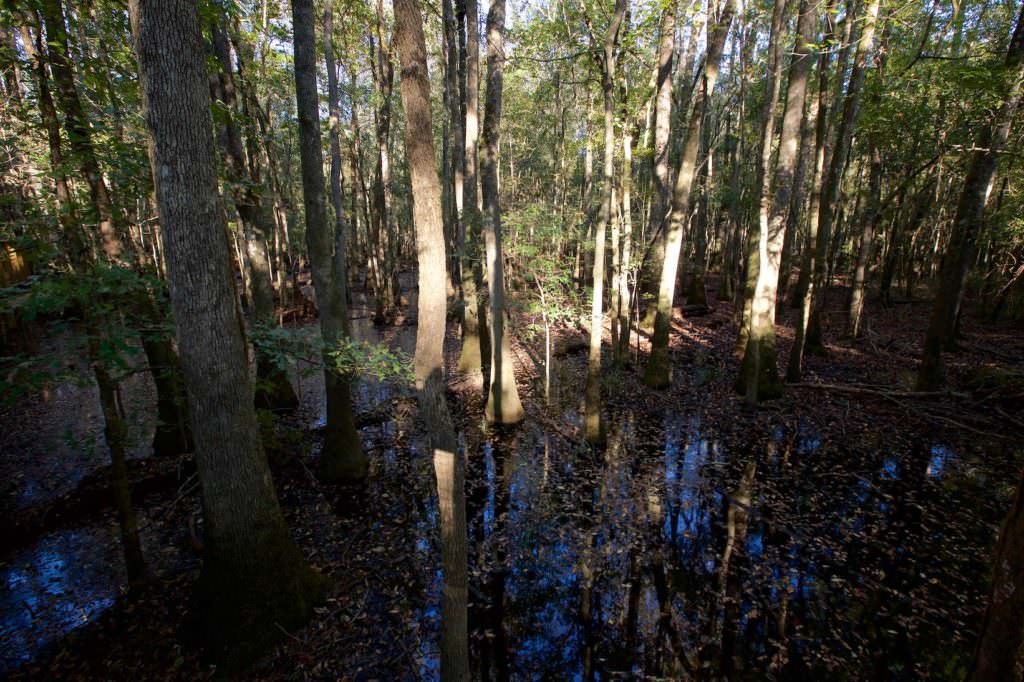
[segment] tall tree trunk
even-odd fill
[[[429,430],[438,489],[444,582],[442,609],[441,675],[442,680],[469,680],[467,532],[465,506],[463,459],[457,452],[457,441],[445,397],[444,363],[443,350],[446,327],[446,259],[440,183],[435,164],[426,51],[419,0],[395,0],[395,37],[401,65],[401,91],[406,120],[406,153],[412,187],[413,216],[416,229],[419,287],[415,368],[420,410]]]
[[[323,588],[323,578],[309,568],[290,536],[278,503],[261,441],[253,403],[253,389],[247,365],[243,325],[230,275],[229,242],[218,195],[209,95],[199,17],[195,3],[184,0],[130,0],[130,16],[138,57],[145,118],[151,138],[150,150],[182,364],[192,414],[199,477],[202,485],[205,553],[200,582],[210,651],[235,663],[250,661],[256,648],[280,636],[275,624],[293,628],[308,617]]]
[[[669,350],[669,335],[684,226],[689,209],[690,197],[696,170],[696,163],[703,119],[717,81],[723,48],[736,10],[736,0],[726,0],[721,15],[709,34],[702,84],[689,121],[674,187],[666,241],[666,254],[663,262],[651,354],[645,369],[644,381],[649,387],[666,388],[671,382],[671,364]]]
[[[930,318],[917,380],[918,390],[938,390],[946,380],[942,350],[954,338],[955,326],[970,265],[974,259],[977,237],[983,222],[985,208],[999,161],[1000,151],[1006,143],[1024,91],[1024,6],[1023,4],[1004,60],[1008,80],[1003,103],[991,123],[980,131],[959,199],[948,245],[941,265],[939,287]]]
[[[245,259],[248,270],[255,323],[263,325],[274,325],[275,309],[271,268],[265,240],[274,231],[270,212],[266,210],[256,182],[249,170],[255,159],[247,159],[240,130],[235,118],[238,114],[236,90],[228,36],[222,23],[227,19],[221,15],[211,22],[212,49],[221,71],[211,76],[215,97],[223,104],[225,112],[218,134],[232,188],[232,197],[241,223],[242,237],[246,248]],[[256,343],[257,382],[255,388],[255,399],[258,407],[274,410],[292,409],[298,406],[298,400],[285,369],[276,364],[271,353]]]
[[[751,319],[761,270],[760,249],[761,237],[767,234],[771,201],[771,188],[772,174],[770,164],[772,153],[772,144],[775,128],[775,112],[781,91],[783,33],[787,1],[774,3],[769,39],[765,106],[762,123],[759,163],[757,167],[758,211],[758,229],[750,231],[747,244],[745,270],[746,274],[736,352],[739,356],[744,356],[751,326]]]
[[[759,230],[756,287],[748,323],[748,336],[736,389],[745,394],[750,402],[778,397],[782,391],[776,358],[774,326],[780,264],[786,225],[791,205],[807,82],[811,64],[810,51],[819,17],[816,0],[802,0],[799,11],[795,51],[790,66],[778,154],[773,183],[765,182],[764,191],[774,185],[773,195],[762,202],[767,210]]]
[[[632,155],[632,134],[626,125],[623,131],[623,157],[620,182],[622,198],[621,203],[623,240],[621,250],[621,270],[619,284],[618,310],[619,346],[615,349],[618,362],[625,362],[628,358],[630,331],[631,292],[628,275],[631,269],[632,247]]]
[[[853,65],[844,101],[842,114],[836,134],[835,147],[831,154],[819,201],[814,270],[810,275],[813,281],[805,296],[810,297],[810,312],[806,323],[797,333],[798,344],[794,345],[793,352],[802,354],[808,345],[818,351],[823,350],[820,325],[820,316],[827,280],[829,250],[832,243],[833,224],[850,147],[860,107],[861,93],[865,78],[868,56],[872,49],[879,8],[879,0],[869,0],[862,14],[864,23],[856,47]],[[843,65],[840,60],[837,70]]]
[[[794,306],[800,309],[794,341],[788,361],[786,377],[787,382],[799,382],[802,375],[803,348],[810,322],[813,288],[813,273],[817,265],[816,247],[818,236],[819,207],[825,167],[825,149],[828,130],[828,108],[829,52],[820,49],[817,66],[819,80],[817,97],[810,105],[815,114],[815,150],[813,176],[808,209],[808,227],[806,243],[802,258],[799,277],[794,294]],[[827,45],[834,39],[834,32],[831,22],[827,21],[822,43]],[[826,17],[835,11],[836,0],[828,0]]]
[[[293,11],[296,98],[299,126],[300,155],[306,224],[306,239],[324,346],[326,409],[327,415],[318,475],[324,481],[360,481],[367,476],[368,462],[355,427],[349,378],[330,368],[330,352],[336,345],[347,341],[349,324],[341,266],[345,253],[337,253],[336,235],[332,235],[327,223],[319,117],[319,99],[316,86],[315,35],[315,18],[313,12],[313,0],[293,0]]]
[[[595,227],[595,245],[592,276],[593,280],[590,339],[585,394],[585,439],[592,444],[602,443],[605,437],[603,421],[601,415],[601,350],[603,331],[603,305],[605,270],[606,229],[611,218],[614,176],[614,84],[617,66],[617,51],[621,28],[628,5],[628,0],[616,0],[614,12],[611,18],[604,38],[601,58],[605,145],[603,171],[603,196],[598,220]]]
[[[393,67],[391,45],[384,38],[384,8],[382,0],[376,2],[376,48],[372,60],[375,88],[380,99],[376,112],[376,152],[377,166],[374,184],[374,226],[378,265],[381,270],[381,291],[377,292],[377,321],[383,321],[393,317],[400,292],[397,286],[397,264],[395,260],[395,240],[391,230],[391,165],[389,148],[392,110],[391,101],[393,86]]]
[[[490,299],[490,337],[491,357],[490,384],[485,410],[486,419],[491,423],[514,424],[522,420],[524,415],[516,384],[510,334],[506,333],[506,322],[501,213],[498,180],[498,150],[503,91],[505,11],[505,0],[493,0],[487,16],[487,86],[483,132],[484,151],[481,166],[481,184],[483,204],[488,284]]]
[[[883,169],[881,152],[873,145],[869,153],[870,164],[867,205],[860,218],[861,224],[861,234],[853,276],[849,310],[847,334],[850,338],[856,338],[860,335],[865,296],[866,281],[877,223],[880,218],[880,206]]]
[[[461,0],[464,10],[466,25],[466,58],[464,179],[463,185],[464,237],[461,244],[461,280],[463,296],[462,325],[462,341],[458,366],[459,370],[469,375],[483,388],[482,359],[487,354],[488,346],[484,337],[486,325],[486,315],[482,314],[483,306],[477,295],[478,286],[482,281],[479,240],[482,227],[482,220],[478,206],[478,153],[477,146],[479,134],[479,48],[478,5],[477,0]]]
[[[54,80],[57,87],[57,100],[64,117],[64,124],[73,157],[89,187],[91,203],[96,212],[103,250],[107,259],[115,263],[121,260],[123,248],[109,189],[103,176],[96,155],[92,137],[92,131],[81,101],[75,81],[75,72],[71,61],[64,13],[61,0],[44,0],[41,5],[46,30],[49,59]]]
[[[664,259],[665,229],[664,222],[671,203],[671,181],[669,161],[673,95],[673,76],[677,5],[672,1],[662,11],[655,78],[655,98],[653,164],[653,180],[654,191],[649,215],[648,232],[655,240],[655,262],[660,262]],[[649,294],[656,295],[655,283],[652,278]]]

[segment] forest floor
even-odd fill
[[[855,342],[839,340],[845,321],[845,290],[833,288],[824,320],[828,355],[806,358],[804,384],[788,387],[783,398],[752,409],[732,389],[737,367],[732,303],[715,301],[712,280],[709,315],[673,319],[673,387],[655,392],[640,382],[647,340],[640,337],[639,364],[605,371],[603,389],[609,443],[600,452],[581,443],[580,414],[586,359],[578,329],[557,332],[551,404],[543,398],[542,350],[535,341],[516,343],[518,384],[528,418],[517,428],[487,429],[479,390],[469,377],[452,377],[448,398],[466,454],[471,659],[474,678],[632,676],[807,679],[821,676],[959,679],[969,658],[986,601],[991,546],[1021,469],[1024,344],[1021,328],[964,316],[961,351],[946,356],[952,385],[945,395],[915,396],[913,380],[930,301],[905,301],[887,309],[869,300],[867,333]],[[198,492],[190,460],[133,463],[144,548],[153,579],[127,595],[112,511],[83,501],[103,478],[102,433],[88,462],[68,465],[59,435],[71,427],[85,430],[67,443],[97,440],[95,418],[83,421],[78,411],[96,398],[79,395],[65,404],[40,395],[0,415],[6,425],[0,474],[8,483],[0,503],[7,519],[0,563],[0,671],[14,678],[196,678],[214,675],[193,641],[191,588],[199,572],[191,521],[199,516]],[[370,481],[358,490],[322,486],[310,473],[317,454],[322,380],[316,372],[296,377],[304,408],[273,426],[272,459],[278,490],[291,530],[312,564],[336,580],[329,598],[305,628],[289,633],[248,672],[248,677],[279,679],[412,679],[437,677],[442,578],[433,472],[408,388],[364,380],[355,388],[363,441],[373,463]],[[356,335],[412,352],[415,338],[414,301],[393,326],[374,330],[366,305],[353,307]],[[794,311],[783,307],[777,330],[780,365],[789,357]],[[150,389],[139,387],[133,411],[152,411]],[[446,352],[452,368],[458,351],[457,325],[451,325]]]

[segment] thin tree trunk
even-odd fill
[[[753,403],[781,395],[782,385],[779,379],[775,347],[775,315],[780,263],[787,220],[791,205],[807,82],[811,64],[810,50],[818,21],[817,0],[802,0],[800,5],[795,49],[790,66],[777,161],[773,182],[764,182],[763,191],[774,185],[774,193],[761,202],[766,211],[758,239],[757,278],[748,326],[748,337],[736,388]]]
[[[649,386],[659,388],[668,387],[671,379],[671,365],[669,351],[669,338],[678,267],[683,238],[683,229],[689,209],[690,196],[696,171],[696,162],[699,146],[702,122],[716,83],[725,42],[736,8],[736,0],[726,0],[720,17],[710,32],[701,89],[698,93],[687,129],[675,183],[666,239],[666,254],[663,262],[656,317],[650,357],[645,369],[644,382]]]
[[[617,66],[617,51],[621,28],[628,5],[628,0],[616,0],[615,8],[604,37],[601,61],[604,108],[604,126],[605,146],[603,170],[603,196],[598,220],[595,227],[595,246],[592,275],[593,285],[590,338],[585,395],[585,439],[592,444],[603,443],[605,436],[601,413],[601,350],[603,331],[603,305],[605,270],[606,229],[611,218],[614,176],[614,84]]]
[[[324,443],[319,461],[318,476],[326,482],[359,481],[367,476],[368,462],[355,427],[349,381],[348,377],[331,368],[330,352],[336,345],[347,341],[348,316],[344,290],[345,285],[340,264],[344,259],[344,253],[337,253],[336,235],[332,235],[327,223],[319,117],[319,99],[316,87],[315,34],[315,20],[312,0],[293,0],[293,11],[296,98],[299,126],[300,153],[306,224],[306,239],[324,346],[326,413]]]
[[[861,93],[865,78],[868,55],[872,49],[879,8],[879,0],[869,0],[863,12],[864,25],[856,45],[853,67],[843,105],[842,117],[836,133],[836,143],[828,163],[828,169],[821,195],[818,218],[815,266],[812,276],[814,286],[810,289],[811,305],[810,318],[802,335],[798,334],[804,344],[794,348],[794,352],[803,352],[807,345],[818,351],[823,351],[820,323],[820,314],[827,282],[829,255],[833,234],[833,222],[840,196],[840,191],[860,107]]]
[[[746,255],[746,278],[736,351],[739,356],[744,356],[749,336],[754,303],[760,278],[761,260],[760,261],[762,237],[768,233],[769,214],[771,203],[771,188],[772,174],[770,164],[772,153],[772,144],[775,128],[775,112],[781,91],[783,31],[786,15],[787,2],[783,0],[774,4],[768,47],[768,74],[760,144],[760,155],[757,170],[757,186],[759,194],[758,211],[758,230],[751,230],[748,241]]]
[[[482,227],[482,219],[478,206],[478,152],[477,148],[479,125],[479,37],[477,0],[461,0],[464,8],[467,35],[466,52],[465,127],[463,202],[465,235],[461,245],[461,280],[463,296],[462,325],[462,341],[458,366],[459,370],[467,374],[483,388],[482,360],[489,349],[483,336],[486,325],[486,314],[481,314],[483,307],[477,295],[478,286],[482,281],[479,239]]]
[[[274,325],[275,309],[270,259],[265,244],[265,238],[274,231],[270,213],[266,211],[255,180],[249,171],[254,160],[246,158],[241,132],[234,118],[238,115],[236,91],[228,37],[221,23],[225,21],[225,17],[217,17],[211,24],[212,45],[214,56],[220,67],[219,73],[210,76],[216,98],[222,102],[226,113],[218,133],[232,187],[232,196],[241,224],[241,238],[245,245],[245,262],[251,295],[253,315],[257,324]],[[293,409],[298,406],[298,400],[284,368],[277,365],[269,353],[257,345],[255,349],[257,372],[255,398],[257,406],[273,410]]]
[[[883,168],[881,154],[877,147],[872,147],[869,153],[871,160],[868,188],[868,203],[861,217],[862,228],[853,277],[849,311],[847,335],[851,338],[857,338],[860,334],[868,266],[870,262],[875,231],[880,215],[880,205]]]
[[[487,89],[483,130],[484,153],[481,165],[481,183],[483,203],[488,283],[490,298],[490,335],[491,357],[490,385],[484,415],[489,423],[513,424],[523,420],[524,413],[516,384],[510,334],[505,331],[506,321],[503,262],[501,213],[497,173],[499,164],[498,149],[503,92],[505,8],[504,0],[493,0],[487,17]]]
[[[57,100],[64,117],[64,124],[73,157],[89,187],[91,203],[97,214],[103,251],[108,260],[118,263],[124,251],[110,194],[97,159],[90,125],[82,104],[75,81],[75,73],[69,54],[69,47],[64,14],[61,0],[44,0],[41,5],[46,29],[49,59],[54,80],[57,87]]]

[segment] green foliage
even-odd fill
[[[254,324],[250,330],[250,339],[257,351],[281,369],[293,367],[306,377],[320,370],[320,359],[333,371],[355,381],[368,378],[405,384],[414,382],[414,371],[411,357],[401,351],[393,351],[385,345],[347,339],[341,339],[332,344],[325,344],[314,327],[286,328],[270,324]]]

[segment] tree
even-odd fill
[[[782,126],[773,184],[774,194],[761,200],[770,204],[766,218],[759,223],[756,287],[748,322],[749,328],[737,388],[752,402],[781,396],[782,386],[778,375],[774,328],[781,256],[793,188],[808,76],[811,64],[810,47],[813,42],[819,11],[812,0],[803,0],[800,5],[795,48],[790,66]]]
[[[326,408],[327,416],[318,476],[325,481],[361,481],[368,474],[368,462],[355,427],[349,379],[331,367],[330,349],[348,338],[348,316],[345,298],[344,253],[337,248],[337,236],[328,228],[324,187],[323,162],[319,120],[319,99],[316,86],[315,23],[312,0],[293,0],[293,13],[296,100],[298,113],[302,179],[306,224],[306,239],[324,346]]]
[[[930,317],[917,379],[918,390],[938,390],[944,382],[943,348],[952,342],[967,275],[974,257],[978,234],[984,218],[985,208],[999,162],[1000,152],[1009,137],[1014,118],[1024,93],[1024,6],[1022,6],[1004,61],[1006,84],[1003,102],[991,123],[980,131],[959,198],[948,247],[943,258],[939,278],[939,287]]]
[[[225,160],[232,191],[233,201],[241,223],[251,286],[254,319],[257,324],[273,325],[275,308],[269,256],[266,247],[266,239],[273,231],[270,213],[264,205],[257,181],[248,170],[258,165],[257,159],[247,158],[237,118],[240,114],[237,106],[236,87],[228,37],[223,25],[226,20],[225,16],[217,16],[210,24],[212,49],[220,70],[216,77],[215,97],[223,106],[224,114],[218,136]],[[257,370],[255,397],[258,406],[271,410],[290,409],[298,406],[298,400],[284,368],[278,366],[264,347],[257,343],[255,350]]]
[[[447,265],[440,182],[435,164],[429,80],[419,0],[395,0],[395,36],[401,67],[401,91],[406,120],[406,155],[410,173],[417,241],[419,290],[415,366],[420,411],[426,424],[433,452],[439,504],[444,574],[443,621],[441,653],[441,674],[443,680],[469,680],[469,668],[467,610],[468,606],[467,541],[463,463],[445,397],[443,344],[445,338],[447,311],[445,281]]]
[[[483,203],[488,285],[490,300],[490,337],[491,359],[490,382],[485,410],[486,419],[491,423],[512,424],[522,421],[524,413],[516,385],[510,335],[505,331],[506,322],[501,214],[498,181],[498,149],[501,117],[504,62],[504,35],[505,7],[504,0],[496,0],[491,4],[487,20],[487,89],[483,130],[484,153],[481,165],[481,184]]]
[[[709,34],[702,80],[685,135],[673,192],[672,202],[666,236],[666,253],[662,265],[656,317],[650,355],[645,369],[644,382],[650,387],[665,388],[671,383],[671,365],[669,351],[669,337],[678,268],[683,239],[683,229],[688,217],[690,197],[696,172],[696,163],[704,117],[717,81],[722,54],[736,8],[735,0],[726,0],[721,14]]]
[[[279,635],[274,623],[288,627],[303,622],[320,596],[324,580],[308,566],[290,536],[279,506],[260,438],[253,402],[253,388],[247,364],[244,330],[230,277],[228,233],[217,193],[210,102],[199,19],[195,4],[186,0],[130,0],[130,16],[139,66],[145,118],[151,138],[150,151],[157,201],[160,211],[176,333],[192,415],[199,476],[202,485],[205,553],[200,582],[208,641],[215,653],[242,663],[253,648]]]
[[[804,304],[809,310],[809,314],[800,317],[797,333],[797,339],[792,352],[787,377],[792,381],[799,381],[800,361],[808,342],[820,347],[821,332],[819,315],[827,284],[826,276],[829,248],[832,242],[833,225],[850,148],[860,108],[861,96],[866,73],[868,56],[872,49],[879,9],[879,0],[869,0],[863,10],[863,26],[856,44],[853,65],[843,103],[842,113],[836,133],[835,147],[831,154],[823,181],[818,208],[815,243],[808,247],[815,250],[813,272],[809,273],[810,281],[804,295],[808,302]],[[842,63],[840,59],[837,74],[841,83]]]
[[[614,157],[614,93],[618,43],[623,22],[628,6],[628,0],[616,0],[615,9],[605,33],[598,59],[602,75],[601,83],[604,107],[605,149],[603,171],[604,189],[599,216],[594,233],[595,245],[592,280],[593,284],[590,337],[587,378],[585,393],[585,439],[594,445],[603,442],[605,437],[601,414],[601,350],[604,321],[603,307],[604,303],[605,255],[606,230],[613,209]],[[596,41],[591,27],[591,40]]]
[[[1004,522],[995,551],[991,592],[970,676],[970,680],[1006,680],[1019,678],[1024,667],[1024,657],[1021,652],[1024,641],[1024,625],[1020,617],[1024,609],[1024,475],[1017,488],[1010,510]]]
[[[479,37],[477,0],[462,0],[466,25],[465,67],[466,73],[464,96],[465,102],[463,196],[463,230],[460,241],[460,266],[463,303],[462,318],[462,342],[459,359],[459,369],[478,379],[482,388],[482,357],[486,354],[487,344],[483,334],[486,328],[486,321],[477,295],[478,285],[482,280],[482,273],[479,262],[479,238],[482,220],[478,204],[478,170],[479,102]]]

